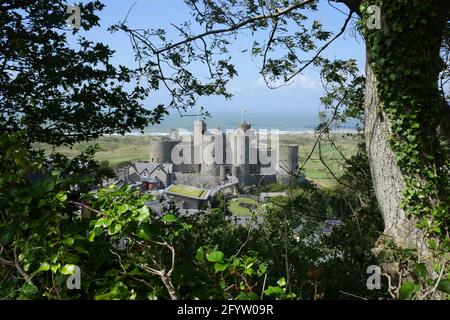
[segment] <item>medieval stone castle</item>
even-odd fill
[[[178,129],[171,129],[169,137],[153,138],[150,144],[150,161],[146,163],[134,163],[127,170],[128,181],[134,174],[134,179],[146,180],[152,183],[158,183],[160,188],[177,183],[209,187],[222,183],[230,176],[237,178],[240,185],[257,185],[277,182],[281,184],[285,184],[292,180],[298,165],[298,145],[278,144],[278,135],[261,132],[255,132],[247,122],[241,122],[236,130],[228,130],[224,132],[219,129],[207,130],[205,121],[197,120],[194,124],[193,135],[180,137]]]

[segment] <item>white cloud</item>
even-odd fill
[[[317,89],[321,87],[321,83],[317,78],[310,76],[306,74],[299,74],[301,75],[297,75],[294,79],[294,85],[297,89],[298,88],[313,90]]]
[[[281,88],[294,89],[315,90],[321,87],[320,81],[316,78],[312,76],[305,74],[299,74],[288,82],[286,83],[283,79],[279,79],[275,81],[268,81],[269,85],[276,88],[280,87]],[[266,86],[266,82],[261,75],[258,80],[258,86]]]
[[[303,90],[301,91],[318,92],[322,88],[320,80],[316,77],[311,75],[305,74],[301,74],[294,77],[290,82],[286,83],[281,79],[275,81],[269,82],[270,88],[276,88],[280,90],[296,91]],[[238,96],[248,96],[253,97],[257,96],[263,92],[266,92],[267,88],[268,88],[264,79],[262,76],[259,76],[256,82],[240,83],[233,83],[229,90],[233,95]]]

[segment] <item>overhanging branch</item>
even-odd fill
[[[284,9],[271,14],[266,14],[260,15],[246,19],[242,21],[227,28],[223,28],[206,31],[200,34],[186,38],[187,39],[182,40],[155,51],[155,54],[160,54],[170,50],[184,44],[212,35],[221,34],[235,31],[252,23],[257,22],[263,20],[277,18],[285,15],[289,13],[294,10],[304,6],[316,0],[304,0],[302,1],[297,1],[288,7]],[[124,31],[129,31],[129,29],[124,29],[120,26]]]
[[[293,74],[286,78],[285,81],[288,82],[294,78],[296,76],[302,72],[315,61],[316,61],[324,50],[344,33],[353,14],[353,11],[350,11],[344,23],[339,32],[324,45],[318,50],[312,59],[311,59],[304,65]]]
[[[350,10],[351,11],[357,13],[359,16],[360,12],[359,7],[362,1],[360,0],[331,0],[337,3],[342,3],[346,5]]]

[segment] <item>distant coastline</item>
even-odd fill
[[[313,129],[305,129],[303,130],[292,131],[286,130],[278,130],[279,135],[313,135],[317,132]],[[131,132],[124,135],[137,136],[168,136],[170,132],[161,132],[145,131],[144,129],[144,133],[138,132]],[[336,128],[332,131],[337,134],[357,134],[357,130],[353,128]],[[192,135],[192,131],[184,130],[180,131],[180,135]],[[122,136],[119,134],[112,134],[109,136]],[[269,127],[267,130],[271,130]],[[226,128],[222,130],[227,130]],[[107,136],[109,135],[104,135]]]
[[[285,135],[288,134],[298,134],[305,135],[314,134],[319,122],[317,114],[305,114],[267,113],[261,113],[247,112],[243,114],[243,120],[251,124],[251,128],[255,130],[265,129],[268,130],[278,130],[279,134]],[[131,135],[152,135],[159,136],[168,134],[172,128],[178,129],[180,133],[185,135],[192,134],[193,126],[193,121],[202,118],[193,116],[181,116],[176,113],[171,113],[164,118],[160,124],[156,124],[145,128],[143,133],[136,131],[129,133]],[[203,119],[207,124],[207,129],[215,129],[219,128],[223,131],[235,129],[242,118],[240,112],[217,112],[211,113],[211,117],[207,117]],[[352,121],[342,124],[338,127],[334,125],[331,129],[337,133],[357,133],[356,127],[357,121]]]

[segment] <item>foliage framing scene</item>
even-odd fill
[[[0,2],[0,300],[314,300],[347,299],[408,300],[448,300],[450,296],[450,2],[446,0],[176,0],[126,1],[4,0]],[[258,153],[254,163],[249,160],[251,149]],[[263,154],[270,155],[271,165],[263,163]],[[215,160],[209,164],[204,157],[209,152]],[[175,163],[174,154],[188,162]],[[209,150],[232,143],[231,148]],[[265,132],[277,133],[265,140]]]

